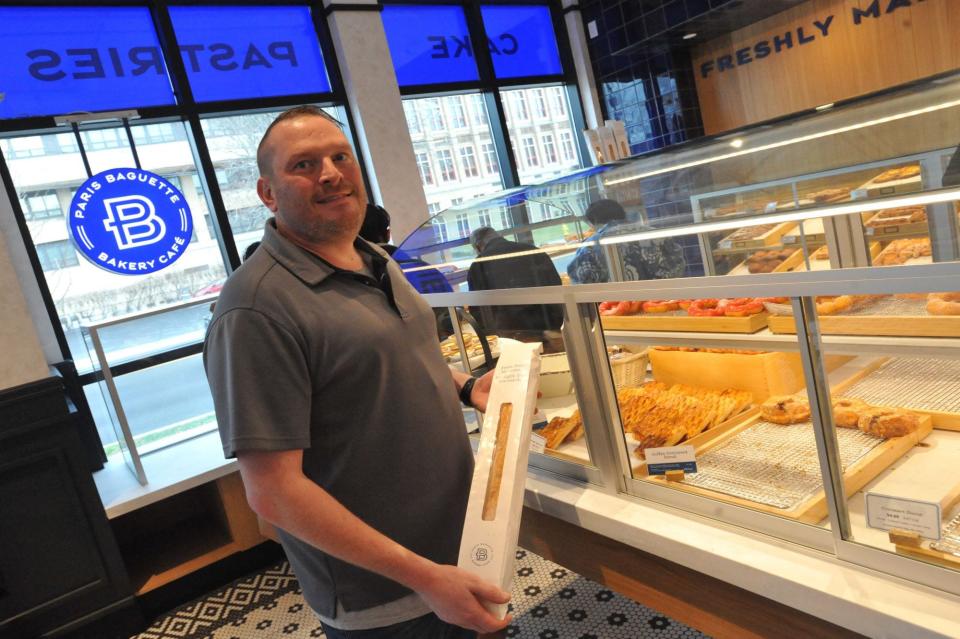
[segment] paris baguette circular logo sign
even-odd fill
[[[95,265],[111,272],[124,275],[139,275],[153,273],[169,266],[182,256],[190,242],[193,231],[193,219],[183,194],[165,178],[148,171],[132,168],[115,168],[96,174],[81,185],[72,199],[68,223],[72,238],[79,252]]]

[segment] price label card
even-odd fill
[[[546,439],[542,436],[536,433],[532,433],[530,441],[530,451],[533,452],[543,454],[545,450]]]
[[[694,446],[690,445],[668,447],[650,448],[643,450],[647,461],[647,470],[650,475],[662,475],[671,470],[682,470],[686,473],[696,473],[697,469]]]
[[[922,501],[873,493],[866,493],[865,502],[868,527],[889,531],[894,529],[915,532],[926,539],[941,540],[941,509],[938,503]]]

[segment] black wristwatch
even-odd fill
[[[459,399],[464,405],[472,408],[473,406],[471,399],[472,390],[477,380],[477,377],[471,377],[465,381],[459,392]]]

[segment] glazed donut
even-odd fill
[[[835,296],[837,297],[830,296],[816,297],[816,303],[817,313],[820,315],[829,315],[836,314],[851,307],[854,302],[854,298],[849,295]]]
[[[738,298],[731,300],[726,300],[726,304],[718,305],[718,308],[722,308],[726,316],[739,317],[743,317],[757,314],[762,312],[766,309],[760,300],[753,298]]]
[[[954,292],[946,293],[933,293],[929,294],[926,308],[928,313],[938,315],[960,315],[960,293]]]
[[[719,299],[699,299],[691,302],[687,309],[687,313],[692,316],[701,316],[716,317],[725,315],[723,309],[718,308]]]
[[[642,302],[643,310],[648,313],[661,313],[676,310],[679,308],[679,304],[673,300],[651,300]]]
[[[857,399],[840,397],[834,399],[832,403],[833,411],[833,417],[835,425],[842,428],[857,428],[860,417],[871,407],[861,400]]]
[[[785,304],[789,302],[789,297],[761,297],[759,298],[755,298],[757,301],[762,302],[778,304]]]
[[[630,314],[640,314],[643,310],[643,303],[642,299],[637,301],[632,301],[630,308]]]
[[[808,421],[810,417],[810,408],[807,400],[792,396],[775,396],[767,399],[761,406],[761,414],[763,419],[769,422],[785,425]]]
[[[680,309],[685,310],[687,310],[693,301],[694,300],[685,299],[683,300],[677,300],[678,305]]]
[[[919,426],[919,418],[916,414],[901,409],[889,408],[871,408],[862,415],[858,422],[858,427],[862,432],[885,439],[902,436],[915,432]]]
[[[614,311],[617,305],[617,302],[603,302],[599,304],[598,308],[600,316],[611,316],[615,314]]]

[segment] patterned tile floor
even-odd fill
[[[506,637],[525,639],[708,639],[704,634],[614,593],[603,586],[585,579],[529,551],[518,549],[512,603],[514,622],[507,628]],[[324,636],[318,621],[303,599],[297,581],[285,561],[272,567],[236,581],[221,590],[183,606],[160,618],[145,632],[130,639],[306,639]]]

